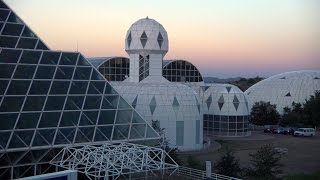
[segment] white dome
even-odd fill
[[[167,33],[163,26],[161,24],[154,20],[147,17],[148,18],[141,19],[132,24],[128,31],[127,31],[125,43],[125,50],[129,53],[139,53],[144,52],[151,53],[159,53],[164,55],[167,53],[168,49],[168,38]]]
[[[168,83],[164,84],[156,83],[141,83],[119,82],[111,82],[112,85],[127,102],[131,104],[140,115],[151,124],[151,120],[158,120],[160,123],[160,127],[165,129],[166,136],[172,146],[178,146],[180,150],[194,150],[202,148],[202,120],[201,109],[197,95],[192,89],[184,85],[176,83]],[[178,124],[183,125],[179,127]]]
[[[304,71],[298,71],[288,72],[273,76],[259,82],[251,87],[245,91],[250,107],[256,102],[262,101],[269,102],[272,104],[276,104],[279,113],[283,113],[283,108],[288,106],[290,108],[293,102],[300,103],[304,103],[306,99],[309,99],[310,95],[314,95],[315,91],[320,89],[320,70],[306,70]]]

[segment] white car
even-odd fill
[[[294,136],[315,136],[315,129],[313,128],[300,128],[294,132]]]

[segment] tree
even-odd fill
[[[281,154],[277,151],[275,149],[272,145],[268,144],[261,147],[254,153],[250,153],[249,155],[251,158],[250,163],[251,161],[251,165],[245,170],[245,175],[247,179],[272,180],[277,179],[278,175],[282,173],[281,169],[282,165],[280,162],[281,158]]]
[[[203,170],[204,168],[203,164],[200,163],[202,162],[200,162],[192,156],[189,155],[187,158],[187,164],[186,166],[190,168],[196,169]]]
[[[305,124],[307,124],[314,127],[320,125],[320,91],[316,91],[315,94],[310,96],[310,97],[304,104],[303,112],[304,116],[304,120]]]
[[[176,163],[181,165],[182,163],[181,159],[180,158],[178,153],[179,149],[177,148],[172,148],[169,146],[169,142],[166,137],[165,134],[165,128],[161,128],[158,120],[152,120],[152,126],[154,130],[158,132],[161,137],[161,139],[157,142],[156,146],[161,148],[167,152],[168,154]],[[166,162],[170,161],[168,157],[166,157]]]
[[[216,170],[216,173],[228,176],[235,177],[239,177],[241,170],[239,163],[239,159],[236,159],[232,150],[227,147],[222,153],[220,158],[215,165],[214,169]]]
[[[279,122],[280,116],[280,115],[276,109],[276,105],[272,104],[270,104],[270,102],[259,101],[261,102],[256,102],[253,106],[251,110],[251,120],[253,124],[257,125],[276,124]]]

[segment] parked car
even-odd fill
[[[274,131],[278,126],[276,125],[264,125],[264,133],[273,133]]]
[[[288,127],[284,128],[283,134],[286,135],[293,135],[294,134],[294,130],[295,131],[299,128],[291,127]]]
[[[284,134],[284,128],[283,127],[279,127],[275,129],[274,128],[273,133],[278,134]]]
[[[294,132],[294,136],[315,136],[315,129],[313,128],[300,128]]]

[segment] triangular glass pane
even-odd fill
[[[49,50],[49,48],[40,40],[39,40],[37,45],[36,48],[37,49],[45,50]]]
[[[41,120],[39,126],[40,128],[49,127],[57,127],[61,112],[44,112],[42,115]]]
[[[19,159],[23,157],[26,153],[25,151],[19,151],[15,152],[7,153],[8,157],[8,160],[11,162],[8,164],[15,164]]]
[[[78,55],[78,53],[73,53],[66,52],[62,53],[62,56],[59,63],[61,65],[75,65],[77,61]]]
[[[0,138],[1,136],[0,141],[0,149],[5,149],[9,138],[11,134],[11,132],[0,132]]]
[[[98,115],[98,111],[83,111],[82,115],[81,116],[80,124],[79,124],[80,126],[87,125],[95,125],[97,120]]]
[[[109,141],[111,139],[112,129],[113,131],[113,126],[99,126],[101,127],[97,127],[95,137],[95,141]]]
[[[9,148],[13,148],[26,147],[26,146],[19,137],[16,132],[12,135],[12,136],[11,140],[9,144]]]
[[[239,103],[239,101],[236,95],[234,95],[233,103]]]
[[[99,126],[101,124],[114,124],[115,116],[115,112],[117,111],[113,110],[101,110],[100,113],[99,118],[99,123],[98,121]]]
[[[220,110],[221,110],[224,104],[224,99],[223,95],[221,95],[218,101],[218,105]]]
[[[77,67],[75,71],[74,76],[73,78],[77,80],[89,80],[90,78],[90,76],[92,69],[91,67]]]
[[[52,141],[54,137],[54,135],[56,131],[55,129],[45,129],[43,130],[38,130],[38,131],[46,141],[50,144],[52,144]]]
[[[136,111],[133,111],[132,123],[145,123],[145,122],[140,115],[138,115]]]
[[[78,110],[82,109],[82,105],[84,100],[84,96],[68,96],[65,107],[64,109],[67,110]]]
[[[131,32],[130,32],[127,38],[127,43],[129,48],[130,48],[131,42],[132,41]]]
[[[137,95],[132,103],[132,107],[135,108],[136,108],[138,95]]]
[[[23,24],[22,20],[17,16],[12,12],[14,11],[11,11],[10,15],[7,21],[9,22],[20,23],[18,24]]]
[[[104,94],[118,94],[114,89],[108,82],[106,85]]]
[[[81,54],[77,63],[78,66],[91,66],[87,60],[86,60]]]
[[[68,141],[68,140],[59,129],[57,132],[57,133],[54,144],[69,144],[72,142]]]
[[[81,111],[73,111],[69,112],[63,112],[63,113],[60,123],[60,127],[71,126],[77,126],[79,118],[80,112]]]
[[[104,89],[105,83],[106,82],[100,81],[91,81],[89,85],[88,94],[102,94]]]
[[[40,115],[40,113],[22,113],[19,118],[18,125],[17,123],[16,129],[27,129],[36,128],[36,126],[37,126]]]
[[[41,146],[50,145],[39,132],[40,131],[37,131],[33,142],[32,146]]]
[[[59,133],[65,137],[65,138],[64,138],[60,140],[64,140],[62,141],[65,142],[65,139],[66,138],[71,144],[73,141],[73,140],[75,133],[75,128],[61,128],[57,130],[59,131],[57,132],[61,132]],[[58,135],[56,138],[56,143],[57,141]]]
[[[114,124],[127,124],[131,122],[132,112],[132,110],[118,110],[117,113],[116,123]]]
[[[148,124],[147,127],[147,133],[146,138],[152,138],[159,137],[159,136],[154,129],[152,129]]]
[[[160,32],[159,33],[157,39],[160,49],[161,49],[163,41],[163,38]]]
[[[207,107],[209,109],[211,105],[212,101],[212,95],[210,93],[210,95],[206,101]]]
[[[29,146],[32,139],[33,138],[34,130],[26,130],[22,131],[18,131],[14,132],[17,133],[17,134],[26,145]]]
[[[153,96],[152,100],[150,102],[149,106],[152,116],[154,112],[157,105],[156,103],[155,96]]]
[[[7,9],[9,9],[7,5],[5,5],[1,0],[0,3],[0,8]]]
[[[228,92],[229,93],[231,89],[231,87],[227,86],[226,88]]]
[[[116,126],[115,126],[113,134],[113,136],[112,140],[124,140],[128,139],[129,127],[129,125],[118,125]]]
[[[133,125],[131,126],[130,135],[130,139],[138,139],[143,138],[145,137],[146,129],[146,124],[135,124],[137,125]]]
[[[143,48],[144,48],[148,39],[148,38],[145,32],[143,32],[140,38],[140,42],[141,42]]]
[[[118,109],[131,109],[130,105],[120,96],[119,105],[118,104]]]
[[[94,129],[94,127],[85,127],[83,128],[79,128],[77,132],[77,137],[76,135],[75,143],[91,142],[92,140],[93,133]]]
[[[112,95],[108,96],[104,96],[103,100],[102,109],[117,109],[118,102],[119,98],[119,95]]]
[[[233,103],[234,106],[236,110],[238,109],[239,103]]]
[[[16,113],[11,113],[9,114],[0,114],[0,130],[9,130],[13,129],[14,124],[15,125],[18,114]]]
[[[98,70],[94,69],[92,71],[91,78],[89,79],[94,80],[105,80],[105,78],[100,74],[99,74]]]
[[[291,95],[289,91],[285,96],[287,97],[291,97]]]

